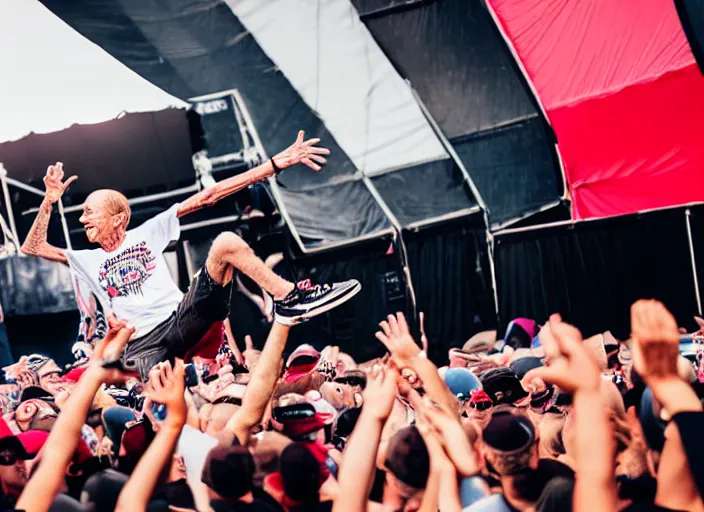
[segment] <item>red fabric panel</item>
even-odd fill
[[[489,4],[534,86],[557,136],[576,218],[602,217],[704,200],[704,79],[699,72],[671,0],[622,1],[608,0],[489,0]]]
[[[653,82],[632,86],[609,96],[582,102],[577,105],[556,109],[550,113],[550,119],[559,139],[559,145],[570,184],[576,218],[602,217],[704,200],[704,78],[699,72],[695,64],[685,69],[671,73]]]
[[[546,110],[619,90],[629,85],[654,79],[670,71],[694,64],[694,58],[683,31],[672,0],[488,0],[512,43],[536,89]]]

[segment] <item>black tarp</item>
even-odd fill
[[[393,214],[402,226],[427,219],[437,217],[477,206],[476,202],[471,199],[472,195],[461,172],[451,159],[444,159],[388,173],[372,178],[373,184]]]
[[[289,214],[296,220],[294,223],[306,246],[311,248],[322,245],[327,242],[338,242],[391,228],[390,222],[364,183],[360,181],[350,181],[335,185],[331,185],[325,188],[295,193],[286,188],[280,189]]]
[[[704,3],[700,0],[674,0],[679,17],[693,53],[701,71],[704,75]]]
[[[692,315],[696,313],[694,282],[687,236],[684,209],[676,209],[579,223],[497,236],[495,249],[497,286],[501,328],[505,328],[509,321],[516,317],[527,317],[543,323],[551,313],[560,312],[567,321],[576,324],[586,337],[610,329],[623,340],[629,336],[630,304],[641,298],[655,298],[664,302],[684,328],[693,328]]]
[[[199,129],[197,116],[193,117],[183,109],[168,109],[157,112],[131,113],[117,119],[95,124],[74,125],[64,130],[46,134],[30,134],[19,140],[0,144],[0,160],[8,171],[9,177],[33,185],[43,191],[42,179],[48,166],[58,161],[63,162],[66,174],[79,176],[67,194],[66,201],[70,204],[72,196],[79,204],[90,191],[102,188],[113,188],[123,192],[130,197],[141,195],[145,189],[170,190],[195,183],[195,174],[192,164],[192,133]]]
[[[355,4],[372,34],[402,76],[408,78],[444,134],[451,140],[489,209],[491,223],[495,225],[533,211],[558,199],[563,191],[559,167],[555,157],[550,132],[514,60],[483,3],[479,0],[442,0],[426,2],[412,2],[406,7],[403,2],[355,0]],[[528,180],[531,187],[522,187]]]
[[[489,210],[491,224],[499,224],[537,210],[543,206],[558,200],[556,183],[557,177],[553,171],[554,161],[554,154],[547,145],[543,121],[536,116],[520,122],[479,133],[453,139],[452,143],[458,155],[467,167]]]
[[[418,312],[423,311],[426,317],[426,330],[430,343],[429,356],[441,364],[446,364],[448,348],[462,346],[473,334],[496,327],[496,316],[488,255],[486,234],[481,217],[477,215],[405,233],[404,238],[407,249],[409,265],[416,297]]]

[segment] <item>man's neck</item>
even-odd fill
[[[119,248],[125,240],[126,234],[125,230],[121,230],[115,233],[114,235],[100,243],[101,248],[106,252],[112,252]]]

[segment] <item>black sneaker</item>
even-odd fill
[[[275,302],[275,320],[279,323],[285,325],[294,325],[331,310],[356,295],[361,289],[361,284],[356,280],[351,280],[338,283],[318,285],[312,285],[309,279],[297,284],[295,289],[285,298]]]

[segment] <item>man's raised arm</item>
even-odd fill
[[[326,159],[321,155],[329,155],[329,150],[315,146],[321,140],[317,138],[304,141],[305,132],[299,131],[296,141],[289,147],[266,162],[244,173],[226,179],[218,183],[213,187],[198,192],[181,203],[177,212],[178,217],[191,213],[204,207],[211,206],[222,199],[235,193],[255,183],[268,178],[276,173],[294,165],[301,163],[316,171],[322,170],[319,164],[326,164]]]
[[[64,172],[62,163],[58,162],[54,165],[49,167],[43,180],[45,185],[46,193],[33,224],[20,250],[23,254],[36,256],[66,264],[68,263],[64,250],[50,245],[47,241],[47,234],[49,222],[53,206],[61,197],[70,184],[78,178],[74,175],[63,182]]]

